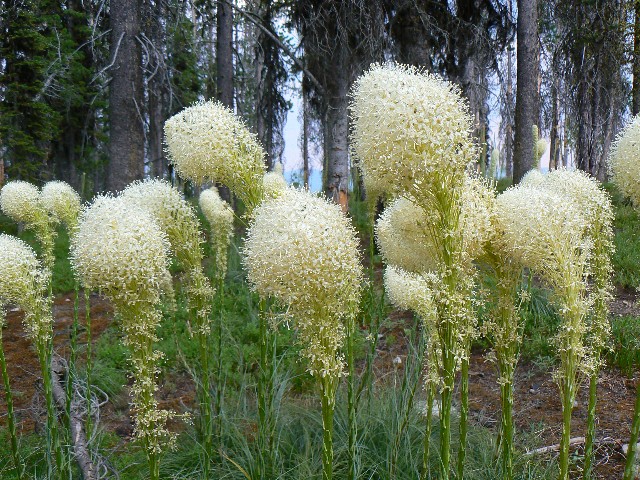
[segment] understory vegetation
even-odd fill
[[[370,386],[363,386],[357,417],[359,458],[358,478],[419,478],[423,447],[425,395],[420,378],[423,350],[419,322],[409,314],[399,312],[379,298],[383,288],[380,279],[381,259],[377,251],[371,257],[373,263],[371,290],[365,293],[358,322],[363,326],[356,339],[356,365],[361,377],[371,353],[364,326],[378,322],[381,337],[374,357],[400,343],[403,351],[402,364],[394,364],[388,356],[374,359],[374,380]],[[220,416],[214,420],[221,425],[210,474],[214,478],[256,479],[260,453],[257,441],[257,379],[259,372],[259,298],[248,288],[240,257],[242,225],[238,225],[231,246],[221,309],[223,321],[222,376],[218,382],[224,401]],[[321,478],[322,420],[314,382],[302,363],[292,330],[280,324],[274,339],[275,377],[273,383],[273,412],[275,419],[276,479]],[[120,341],[117,315],[94,343],[93,380],[96,389],[110,401],[93,423],[90,448],[107,478],[140,479],[147,475],[144,449],[121,432],[120,424],[128,424],[127,350]],[[188,334],[188,313],[177,283],[178,307],[175,312],[165,309],[159,331],[157,349],[164,352],[160,378],[162,397],[184,399],[179,408],[193,411],[193,390],[184,384],[199,356],[196,340]],[[525,323],[520,369],[536,368],[551,371],[556,363],[550,341],[561,323],[545,289],[533,278],[530,298],[522,313]],[[614,265],[617,288],[630,290],[638,287],[640,277],[640,241],[640,217],[611,185],[607,185],[615,206],[616,251]],[[201,478],[201,447],[194,425],[175,424],[179,433],[176,449],[163,455],[160,471],[161,478],[187,479]],[[608,365],[632,376],[640,363],[640,329],[637,317],[612,315],[612,348],[605,353]],[[466,479],[490,479],[502,477],[500,463],[495,461],[495,430],[472,423],[468,437]],[[532,427],[516,433],[515,479],[544,479],[557,477],[556,465],[549,457],[524,455],[527,450],[546,445]],[[348,460],[347,386],[343,381],[337,394],[334,434],[334,478],[345,478]],[[57,295],[73,294],[74,279],[67,256],[69,236],[59,227],[52,289]],[[20,450],[31,478],[45,477],[44,439],[34,431],[20,436]],[[365,204],[352,200],[353,223],[358,227],[362,245],[368,245],[370,231]],[[9,444],[0,442],[0,471],[3,479],[17,478],[12,469]],[[33,233],[19,230],[7,217],[0,215],[0,229],[34,244]],[[209,278],[213,275],[211,244],[206,241],[204,267]],[[438,451],[432,448],[430,471],[438,471]],[[485,341],[477,340],[472,349],[477,352],[489,349]],[[440,431],[436,420],[431,435],[435,446]],[[78,378],[83,378],[84,356],[80,353]],[[393,476],[389,471],[390,459],[395,455]],[[207,223],[202,215],[199,219],[207,232]],[[212,346],[219,342],[214,332]],[[404,432],[398,445],[398,431]],[[454,446],[457,441],[454,424]]]

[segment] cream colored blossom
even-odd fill
[[[233,236],[234,218],[234,213],[228,203],[221,198],[216,188],[211,188],[201,192],[199,199],[199,205],[211,228],[211,239],[216,267],[216,273],[221,279],[226,275],[228,247]]]
[[[36,186],[24,181],[10,181],[0,191],[0,207],[4,213],[15,221],[24,223],[25,228],[33,231],[42,247],[44,264],[46,268],[53,268],[55,258],[53,253],[56,233],[55,228],[56,219],[49,215],[42,201],[40,192]]]
[[[100,196],[96,198],[80,215],[77,233],[71,240],[71,263],[86,288],[101,291],[113,301],[114,308],[121,318],[121,327],[125,334],[123,341],[130,353],[133,382],[132,389],[132,405],[135,418],[135,436],[144,439],[148,452],[158,453],[164,445],[171,444],[175,436],[166,429],[166,420],[175,414],[159,409],[154,394],[157,389],[156,378],[159,372],[158,363],[162,356],[161,352],[153,350],[153,343],[158,340],[156,331],[162,317],[157,307],[168,273],[169,241],[154,217],[148,211],[121,197]]]
[[[263,181],[264,195],[270,197],[275,197],[280,195],[288,186],[286,181],[283,175],[282,166],[281,164],[277,163],[272,171],[264,174]]]
[[[364,176],[375,178],[369,183],[377,186],[376,190],[386,191],[393,195],[408,194],[418,199],[430,190],[431,185],[446,180],[455,184],[461,179],[469,163],[475,160],[475,148],[470,135],[472,122],[467,107],[458,87],[436,76],[410,66],[394,64],[378,65],[373,66],[356,81],[352,93],[351,109],[353,124],[352,141],[357,160]]]
[[[562,282],[559,265],[569,268],[572,259],[583,263],[588,259],[591,243],[586,234],[589,225],[587,220],[576,204],[565,196],[545,190],[524,185],[512,188],[497,197],[496,204],[496,213],[504,234],[496,241],[504,242],[504,249],[513,252],[514,258],[524,265],[534,269],[549,279],[554,286]],[[582,269],[584,265],[576,265],[575,269]]]
[[[597,348],[603,348],[610,333],[610,323],[608,319],[608,303],[612,291],[611,275],[613,271],[611,260],[615,247],[613,241],[614,234],[613,229],[614,212],[610,197],[597,180],[581,170],[569,171],[563,168],[549,172],[536,181],[538,187],[559,194],[567,196],[587,219],[587,233],[593,243],[593,250],[590,262],[590,274],[593,278],[593,282],[591,294],[594,302],[594,313],[590,327],[593,333],[592,340]],[[526,176],[523,183],[527,181]]]
[[[423,209],[407,198],[399,197],[386,208],[376,224],[376,236],[381,253],[388,264],[395,265],[409,272],[420,273],[437,270],[438,261],[442,261],[441,256],[439,225],[439,217],[435,211]],[[469,261],[481,255],[484,244],[490,237],[492,230],[490,213],[494,199],[493,191],[479,178],[466,176],[464,182],[460,200],[461,204],[461,222],[464,254]]]
[[[358,243],[355,232],[339,206],[304,191],[290,188],[278,198],[268,198],[256,209],[254,221],[249,229],[243,253],[249,280],[254,290],[264,297],[274,297],[289,306],[291,315],[295,319],[300,339],[304,346],[303,355],[307,358],[309,371],[314,375],[327,376],[341,375],[343,363],[338,351],[342,345],[345,334],[343,320],[354,314],[358,304],[363,276],[358,254]]]
[[[179,191],[164,180],[154,179],[133,182],[121,194],[122,198],[148,212],[167,236],[176,259],[185,271],[184,288],[187,294],[188,308],[196,314],[197,327],[206,335],[209,331],[209,315],[214,291],[204,273],[202,264],[203,256],[201,245],[203,238],[199,228],[199,224],[195,211],[191,206],[182,196]]]
[[[50,181],[43,187],[40,195],[42,203],[49,213],[65,224],[70,231],[73,231],[77,225],[78,217],[82,208],[80,196],[68,183],[61,181]]]
[[[420,275],[412,274],[392,265],[388,265],[385,269],[384,276],[385,293],[387,294],[392,304],[400,308],[414,311],[422,318],[425,323],[432,325],[435,321],[436,307],[433,301],[431,286],[426,278]]]
[[[99,196],[81,213],[77,235],[71,240],[71,259],[72,265],[86,287],[91,290],[99,290],[120,302],[139,299],[141,295],[147,296],[150,303],[156,303],[159,298],[159,293],[168,265],[169,241],[151,215],[146,211],[121,198],[115,198],[108,196]]]
[[[541,173],[538,169],[532,169],[526,173],[520,182],[520,185],[525,185],[531,187],[538,187],[542,185],[545,181],[545,175]]]
[[[436,218],[434,212],[427,212],[410,200],[404,197],[399,197],[387,207],[377,221],[375,229],[377,242],[384,260],[387,264],[396,266],[413,273],[420,273],[437,270],[438,254],[434,231]]]
[[[35,343],[46,344],[52,337],[53,319],[51,315],[51,305],[46,296],[50,273],[47,269],[42,268],[32,248],[20,239],[4,234],[0,234],[0,306],[9,303],[18,305],[26,313],[23,321],[28,336]]]
[[[613,176],[612,180],[617,186],[623,194],[631,199],[636,208],[640,207],[640,115],[637,115],[630,121],[618,136],[612,148],[609,160],[609,169]]]
[[[165,122],[165,135],[168,155],[179,175],[200,185],[205,181],[218,182],[227,186],[251,208],[259,203],[262,197],[262,181],[265,168],[264,159],[265,154],[255,135],[250,132],[246,126],[230,109],[215,101],[201,101],[183,110]]]

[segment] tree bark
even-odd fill
[[[233,110],[234,104],[233,71],[233,51],[232,47],[233,37],[233,14],[231,5],[226,2],[218,2],[216,18],[217,22],[216,29],[216,56],[217,78],[217,97],[220,102]]]
[[[110,0],[111,43],[112,77],[109,90],[109,112],[110,132],[109,153],[110,159],[107,175],[107,189],[111,191],[121,190],[134,180],[142,178],[144,174],[144,125],[141,117],[143,89],[141,61],[142,56],[140,44],[136,38],[140,33],[140,20],[141,0]]]
[[[326,174],[325,195],[340,205],[346,213],[348,206],[349,167],[348,144],[349,131],[348,122],[348,90],[349,86],[346,45],[337,47],[339,54],[336,58],[335,78],[331,86],[333,91],[329,95],[327,106],[325,136]]]
[[[635,21],[634,26],[634,45],[633,64],[632,109],[632,113],[634,116],[640,113],[640,0],[635,0],[634,3]]]
[[[538,94],[538,40],[537,29],[538,21],[537,0],[518,0],[517,39],[517,75],[515,121],[515,139],[513,177],[514,184],[518,183],[522,178],[534,165],[534,141],[531,127],[537,122],[539,101]]]

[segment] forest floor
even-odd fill
[[[623,444],[627,442],[634,408],[636,379],[628,377],[615,368],[605,368],[600,375],[598,383],[598,440],[596,473],[598,479],[621,479],[624,464]],[[527,445],[551,446],[559,442],[561,431],[561,408],[557,387],[550,373],[554,366],[541,362],[525,362],[518,365],[514,403],[515,421],[519,432],[528,438]],[[40,398],[40,378],[38,361],[21,327],[22,314],[15,309],[8,311],[3,341],[14,395],[14,401],[20,432],[24,434],[40,430],[44,421],[43,403]],[[470,415],[473,422],[494,429],[499,422],[500,408],[499,390],[494,366],[486,358],[483,351],[474,351],[470,362]],[[392,311],[391,320],[387,327],[382,328],[375,368],[377,377],[382,384],[403,363],[408,351],[404,333],[410,325],[409,315]],[[128,398],[126,389],[116,399],[112,399],[101,413],[101,424],[126,442],[133,432],[128,413]],[[69,333],[73,320],[73,293],[56,297],[54,308],[55,320],[55,349],[58,354],[68,356]],[[159,392],[161,406],[179,411],[192,406],[194,394],[192,381],[184,374],[177,378],[172,378]],[[109,302],[97,295],[91,295],[92,340],[96,342],[112,321],[113,315]],[[611,315],[640,317],[640,308],[635,291],[619,289],[611,306]],[[573,414],[572,437],[584,436],[587,413],[588,384],[581,387]],[[80,298],[80,325],[84,324],[84,300]],[[573,449],[574,458],[582,455],[582,445],[578,444]],[[0,412],[6,412],[4,397],[0,395]],[[85,344],[85,332],[80,332],[79,343]],[[4,424],[4,415],[0,415],[0,425]],[[556,455],[553,451],[543,455]]]

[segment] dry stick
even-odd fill
[[[84,430],[84,420],[74,409],[70,409],[69,422],[71,429],[71,440],[75,457],[79,466],[84,480],[96,480],[95,469],[89,452],[87,439]],[[66,409],[66,393],[61,384],[61,379],[69,374],[61,363],[58,358],[52,358],[51,362],[52,378],[52,390],[54,399],[59,409],[64,412]]]

